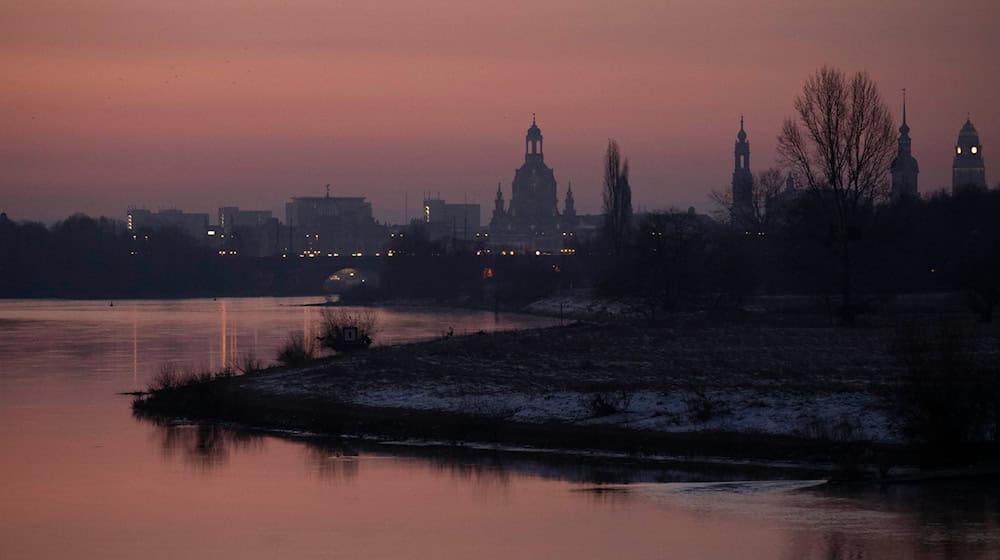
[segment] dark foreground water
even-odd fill
[[[1000,558],[1000,493],[996,488],[972,485],[908,487],[832,493],[800,480],[741,482],[739,470],[688,472],[577,460],[427,448],[373,446],[351,441],[288,440],[197,426],[158,426],[131,418],[128,398],[114,393],[142,389],[166,361],[176,369],[218,368],[249,353],[269,361],[290,330],[309,331],[320,311],[295,298],[118,302],[0,301],[0,559],[43,558],[486,558],[490,559],[689,558],[712,559]],[[412,340],[442,334],[552,324],[548,319],[459,311],[379,310],[384,341]]]

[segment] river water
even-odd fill
[[[291,331],[310,333],[319,313],[310,299],[248,299],[105,302],[0,300],[0,559],[45,558],[321,558],[512,559],[685,558],[713,559],[1000,558],[1000,491],[977,485],[902,486],[880,489],[831,492],[808,480],[746,481],[736,469],[691,471],[518,453],[475,452],[431,447],[376,446],[350,441],[313,441],[236,433],[215,427],[159,426],[132,418],[129,398],[115,393],[142,389],[160,369],[217,369],[252,354],[269,362]],[[415,340],[444,334],[553,324],[551,319],[470,311],[378,309],[382,343]]]

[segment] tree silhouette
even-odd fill
[[[622,162],[619,146],[612,138],[608,143],[605,159],[605,171],[603,195],[603,205],[605,216],[605,237],[612,254],[616,257],[620,257],[624,252],[629,240],[632,219],[631,188],[629,182],[629,166],[627,158]]]
[[[733,204],[731,191],[728,189],[712,191],[710,197],[717,207],[717,211],[712,213],[721,221],[728,222],[735,227],[758,232],[770,232],[776,224],[778,214],[775,204],[786,187],[785,177],[779,168],[769,168],[763,171],[753,174],[750,205],[737,207]]]
[[[805,185],[819,200],[829,221],[830,245],[839,263],[840,317],[848,325],[854,321],[855,310],[853,301],[854,245],[860,241],[875,200],[887,195],[889,166],[895,152],[892,117],[875,84],[866,72],[858,72],[850,80],[839,70],[824,66],[808,79],[794,105],[799,119],[787,118],[778,139],[778,153],[784,164],[793,170],[800,184]]]

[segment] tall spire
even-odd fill
[[[903,123],[905,126],[906,122],[906,88],[902,88],[903,98]]]
[[[902,88],[902,123],[899,129],[898,147],[897,154],[890,165],[891,187],[891,197],[894,201],[906,198],[915,198],[919,197],[918,184],[919,165],[911,152],[911,139],[909,135],[910,129],[907,121],[906,94],[906,88]]]
[[[902,122],[902,126],[898,129],[902,136],[907,136],[910,129],[907,123],[906,112],[906,88],[902,88],[903,98]]]
[[[532,118],[532,124],[535,125],[536,125],[536,115],[533,111]]]

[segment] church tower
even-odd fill
[[[504,220],[506,215],[504,206],[505,204],[500,182],[499,181],[495,199],[495,206],[492,217],[492,224],[496,227],[500,226]]]
[[[917,181],[919,170],[917,162],[911,152],[911,140],[909,134],[910,129],[907,123],[906,110],[905,89],[903,89],[903,100],[902,124],[899,130],[898,149],[896,158],[892,161],[890,169],[891,173],[891,199],[895,201],[905,198],[918,198],[918,185]]]
[[[557,222],[557,186],[553,170],[545,164],[543,150],[543,137],[533,115],[532,125],[527,131],[525,142],[525,163],[515,171],[512,187],[512,195],[508,210],[508,217],[513,228],[525,231],[541,231],[554,229]]]
[[[742,220],[741,216],[747,217],[752,214],[752,198],[753,180],[749,165],[749,158],[750,154],[749,145],[744,127],[743,117],[741,114],[740,127],[734,149],[735,165],[732,180],[732,214],[735,225],[742,227],[738,222]]]
[[[965,189],[974,189],[983,190],[987,189],[985,174],[985,166],[982,153],[982,147],[979,141],[978,133],[968,118],[960,131],[953,161],[953,195]]]
[[[562,215],[561,225],[563,230],[570,231],[574,230],[577,224],[577,216],[575,208],[575,202],[572,190],[571,182],[570,182],[565,196],[564,211]]]

